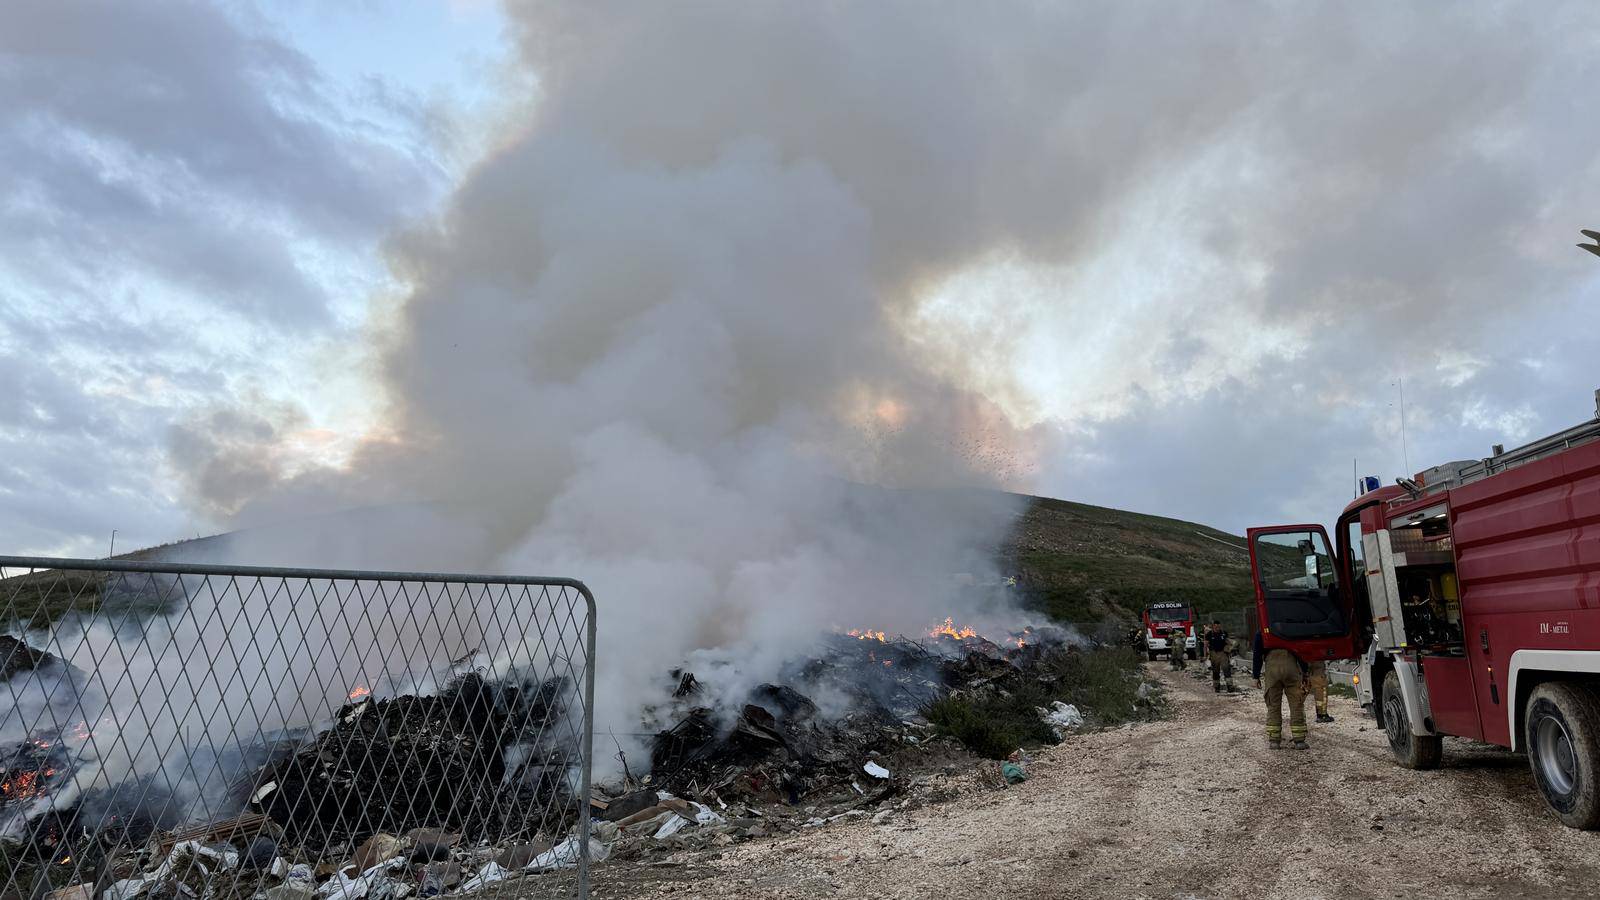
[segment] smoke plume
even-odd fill
[[[1333,305],[1416,322],[1432,296],[1415,274],[1445,265],[1433,254],[1374,274],[1387,289],[1366,292],[1316,242],[1408,241],[1419,224],[1378,218],[1387,229],[1354,227],[1396,183],[1410,184],[1397,207],[1415,212],[1475,173],[1514,173],[1489,143],[1446,154],[1539,78],[1534,45],[1499,41],[1509,12],[1452,17],[1247,4],[1231,7],[870,4],[508,4],[521,58],[539,88],[431,224],[394,236],[388,252],[407,293],[379,310],[371,329],[387,424],[340,468],[285,469],[259,416],[198,420],[174,435],[194,504],[241,526],[308,520],[348,508],[375,510],[357,530],[335,517],[245,534],[227,554],[240,561],[564,573],[586,579],[600,596],[603,685],[636,684],[693,648],[743,643],[774,659],[821,627],[851,625],[911,630],[958,608],[949,574],[979,568],[1011,520],[1004,501],[953,486],[1024,485],[1042,453],[1010,362],[1019,342],[1002,296],[971,321],[922,306],[929,291],[971,267],[1011,258],[1076,275],[1139,210],[1153,236],[1194,250],[1203,270],[1169,269],[1151,310],[1182,308],[1178,333],[1154,331],[1128,343],[1155,385],[1210,387],[1298,353]],[[1421,105],[1479,69],[1516,73],[1450,104]],[[1405,180],[1419,151],[1447,160],[1454,175]],[[1306,222],[1296,198],[1347,214],[1339,223]],[[1191,235],[1161,235],[1163,209],[1198,227]],[[1487,308],[1488,292],[1460,291],[1464,314]],[[1514,206],[1516,190],[1481,195]],[[1207,203],[1203,216],[1171,196]]]

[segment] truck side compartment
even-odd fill
[[[1600,443],[1589,443],[1449,491],[1466,641],[1485,741],[1515,748],[1521,746],[1521,718],[1526,698],[1536,682],[1548,679],[1551,670],[1542,667],[1537,678],[1519,679],[1511,658],[1516,650],[1600,651]],[[1578,657],[1563,653],[1542,663],[1586,668]],[[1518,681],[1514,696],[1508,696],[1513,678]]]

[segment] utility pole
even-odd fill
[[[114,556],[115,538],[117,534],[117,529],[113,529],[110,538],[110,546],[108,552],[108,558]]]

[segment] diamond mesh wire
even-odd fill
[[[594,605],[583,584],[561,579],[249,568],[0,557],[0,900],[113,900],[226,897],[306,900],[315,894],[386,899],[449,892],[485,868],[519,871],[573,851],[579,896],[586,896],[589,842],[566,837],[588,834],[593,702]]]

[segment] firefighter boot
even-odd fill
[[[1335,721],[1333,717],[1324,710],[1318,712],[1316,716],[1316,721],[1319,723],[1331,723]]]
[[[1292,744],[1293,749],[1298,750],[1309,750],[1309,744],[1304,740],[1294,740]]]

